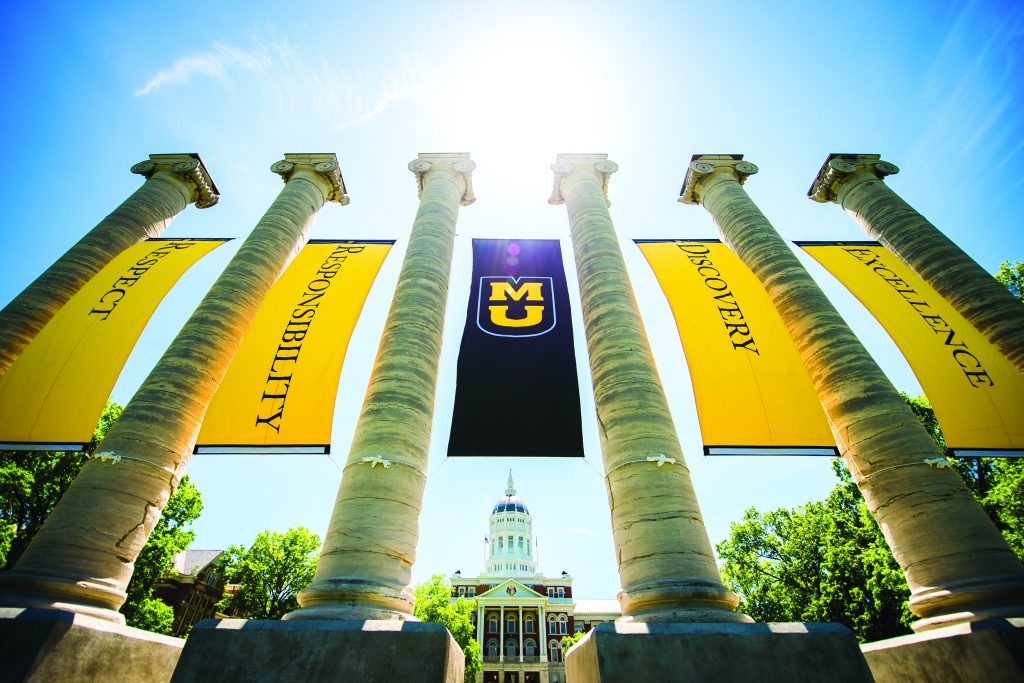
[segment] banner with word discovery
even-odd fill
[[[934,409],[949,449],[959,456],[1024,456],[1024,376],[945,300],[900,259],[878,243],[873,242],[801,242],[797,243],[851,291],[887,331],[906,358]]]
[[[781,319],[759,281],[729,247],[716,240],[635,240],[654,272],[672,310],[687,361],[706,455],[838,455],[833,435],[805,367]]]
[[[335,401],[347,346],[370,289],[394,241],[309,240],[268,293],[208,409],[195,448],[195,453],[328,453]]]
[[[125,362],[156,307],[182,275],[202,257],[228,240],[220,239],[153,238],[127,248],[80,289],[34,339],[0,380],[0,449],[83,451],[90,441],[97,422]]]
[[[448,450],[448,456],[583,456],[581,411],[569,299],[559,240],[474,239],[471,293],[458,361],[453,418]]]

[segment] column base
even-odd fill
[[[668,624],[617,623],[598,625],[568,652],[566,659],[567,679],[573,683],[634,683],[639,680],[649,683],[728,681],[790,682],[794,681],[871,682],[872,676],[852,632],[839,624],[823,623],[733,624]]]
[[[425,683],[463,683],[464,654],[443,625],[435,623],[345,620],[333,621],[267,621],[226,619],[201,621],[190,634],[172,678],[172,683],[228,683],[293,682],[300,683],[421,681]]]
[[[999,682],[1024,681],[1024,618],[976,621],[865,644],[861,648],[877,683],[926,682],[948,680]]]
[[[123,683],[127,681],[143,683],[165,683],[170,680],[184,644],[183,640],[117,624],[107,620],[67,611],[1,607],[0,612],[0,658],[3,681],[41,683]]]

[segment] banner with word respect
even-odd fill
[[[778,313],[757,278],[728,247],[717,240],[634,240],[650,264],[672,309],[692,381],[705,455],[838,455],[828,421],[801,358]]]
[[[134,345],[159,303],[183,274],[202,257],[228,240],[222,239],[153,238],[127,248],[80,289],[34,339],[0,380],[0,449],[81,451],[87,446],[110,393]]]
[[[346,350],[366,298],[393,241],[310,240],[269,291],[207,411],[195,448],[195,453],[329,453],[335,399]]]
[[[906,358],[932,405],[949,449],[959,456],[1024,455],[1024,376],[961,315],[906,264],[877,242],[796,242],[850,290],[887,331]]]

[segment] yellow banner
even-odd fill
[[[1024,376],[932,288],[901,260],[876,242],[819,243],[814,241],[797,243],[841,282],[873,315],[893,339],[907,360],[934,409],[949,449],[960,455],[1009,455],[1024,448]]]
[[[269,292],[260,309],[207,412],[196,444],[195,453],[282,453],[328,453],[336,393],[347,346],[368,293],[393,242],[313,240],[304,247]]]
[[[203,256],[228,240],[222,240],[180,239],[151,239],[126,249],[85,285],[44,328],[0,380],[0,447],[9,449],[80,450],[90,441],[94,428],[127,357],[157,306],[181,275]]]
[[[657,241],[635,240],[657,277],[673,312],[691,376],[705,455],[838,455],[833,436],[807,372],[784,325],[759,281],[728,247],[716,240],[692,241]]]

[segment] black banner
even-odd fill
[[[474,239],[471,294],[458,362],[454,409],[448,456],[530,456],[583,457],[580,404],[569,299],[558,240],[518,240]]]

